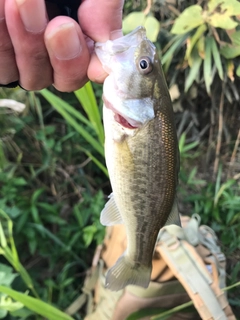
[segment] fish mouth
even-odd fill
[[[139,122],[126,116],[125,116],[117,111],[109,101],[103,96],[104,105],[109,109],[113,111],[114,115],[114,120],[118,123],[125,128],[131,129],[135,129],[139,128],[142,124]]]

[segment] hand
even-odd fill
[[[73,91],[83,86],[89,79],[101,83],[107,75],[96,56],[92,51],[94,42],[98,41],[103,42],[111,38],[121,36],[122,10],[124,0],[83,0],[78,10],[79,24],[71,18],[66,16],[58,16],[49,21],[48,14],[51,17],[58,14],[56,5],[50,4],[46,9],[44,0],[0,0],[0,84],[4,85],[18,80],[20,85],[27,90],[39,90],[53,84],[60,91]]]

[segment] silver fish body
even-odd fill
[[[176,190],[178,179],[179,162],[177,138],[171,101],[160,63],[154,46],[146,37],[144,28],[140,27],[130,34],[119,39],[102,44],[96,44],[96,52],[110,76],[105,80],[103,97],[104,101],[105,155],[113,192],[101,215],[101,222],[105,225],[124,223],[126,230],[128,246],[124,254],[108,272],[106,279],[106,285],[109,289],[117,291],[130,284],[146,287],[149,285],[152,267],[152,256],[159,231],[164,225],[174,223],[180,225],[176,201]]]

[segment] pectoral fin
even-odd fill
[[[122,218],[115,202],[114,198],[113,193],[108,197],[110,198],[108,202],[106,204],[104,208],[101,213],[100,220],[101,224],[105,226],[110,226],[123,223]]]
[[[169,225],[174,224],[181,227],[181,224],[180,217],[178,209],[177,199],[175,196],[175,198],[171,212],[169,216],[165,225]]]

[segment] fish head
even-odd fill
[[[144,27],[139,27],[126,36],[113,40],[109,40],[104,43],[96,43],[95,48],[96,53],[102,64],[104,69],[109,75],[105,80],[103,90],[103,97],[105,108],[111,111],[112,118],[126,133],[126,129],[136,130],[140,128],[147,122],[155,117],[154,104],[154,100],[156,97],[156,84],[158,80],[161,69],[155,46],[146,38],[146,31]],[[110,111],[107,112],[110,116]]]

